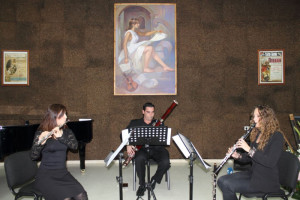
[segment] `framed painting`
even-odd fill
[[[155,4],[153,3],[116,3],[114,6],[114,95],[177,95],[177,57],[176,34],[176,4],[164,3]]]
[[[29,51],[27,50],[2,50],[2,85],[5,86],[29,86]]]
[[[282,49],[271,49],[269,50],[258,50],[258,85],[275,85],[284,84],[285,82],[285,73],[284,50]]]

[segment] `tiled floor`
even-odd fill
[[[118,161],[114,162],[107,169],[103,161],[86,161],[86,173],[81,173],[79,169],[79,161],[68,162],[68,169],[84,187],[88,194],[90,200],[98,200],[102,199],[109,200],[120,200],[120,194],[119,185],[115,178],[119,175]],[[171,160],[170,178],[171,184],[171,190],[167,190],[167,185],[163,178],[162,184],[157,185],[154,191],[156,196],[157,200],[190,200],[190,185],[189,181],[190,169],[188,160],[179,159],[181,160]],[[212,185],[213,179],[211,170],[205,170],[203,166],[197,161],[194,164],[193,200],[208,200],[212,199]],[[131,165],[127,168],[122,170],[123,174],[123,182],[128,183],[128,187],[124,187],[122,192],[124,200],[135,200],[136,198],[135,192],[133,190],[132,167]],[[14,199],[13,195],[9,192],[6,182],[5,173],[3,167],[3,163],[0,163],[0,200],[10,200]],[[227,172],[227,168],[232,167],[232,163],[230,160],[222,169],[219,175],[220,177]],[[222,200],[222,195],[217,187],[217,200]],[[218,163],[218,160],[208,160],[205,161],[213,166],[213,163]],[[155,171],[156,167],[154,164],[151,168],[151,172]],[[144,200],[148,199],[147,192],[143,198]],[[29,199],[28,197],[23,199]]]

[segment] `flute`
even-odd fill
[[[54,134],[54,129],[51,131],[44,137],[40,140],[39,140],[37,144],[39,145],[49,138],[51,136]],[[65,122],[65,123],[60,126],[59,127],[60,130],[68,121]]]

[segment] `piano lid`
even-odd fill
[[[6,156],[13,153],[20,151],[30,150],[33,142],[35,132],[39,126],[39,124],[29,124],[31,125],[9,126],[1,126],[0,131],[0,161]],[[66,124],[73,132],[78,142],[87,143],[91,142],[93,138],[93,120],[89,120],[85,121],[71,121]]]

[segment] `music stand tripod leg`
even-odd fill
[[[195,159],[195,154],[193,151],[190,155],[189,160],[190,158],[190,173],[189,177],[190,187],[190,200],[194,199],[193,198],[193,162],[196,158]]]
[[[121,151],[119,154],[119,176],[117,177],[116,178],[119,184],[119,194],[120,200],[123,200],[123,184],[122,169],[122,160],[123,154]]]

